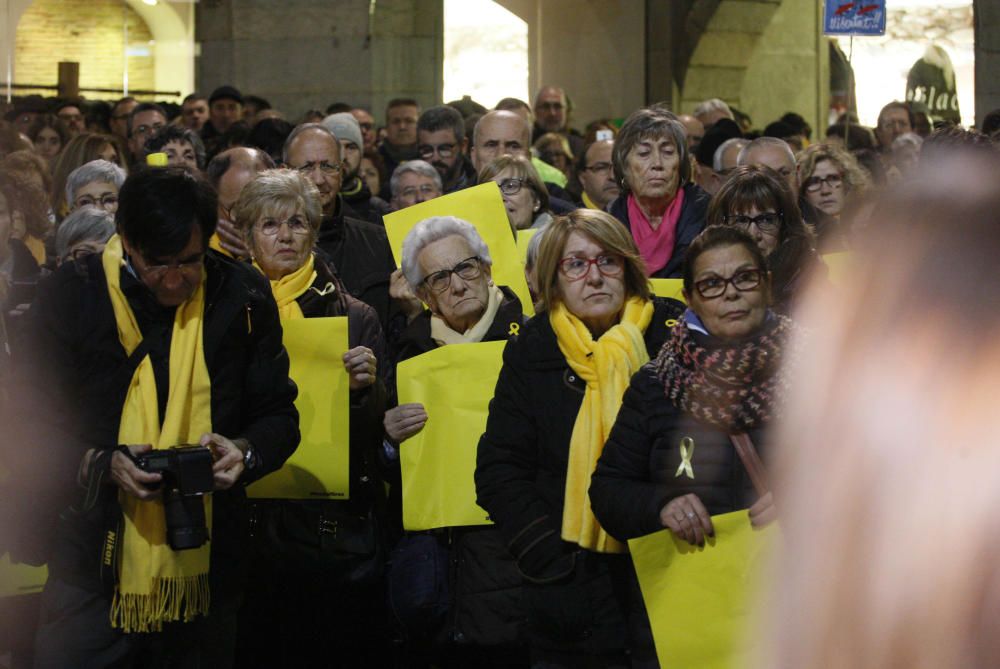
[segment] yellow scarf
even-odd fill
[[[586,549],[604,553],[625,553],[626,547],[606,533],[592,513],[588,492],[593,471],[621,406],[622,398],[632,376],[649,358],[643,336],[653,316],[653,303],[632,297],[625,304],[620,322],[594,341],[586,325],[559,303],[550,312],[550,320],[561,350],[570,366],[587,385],[583,401],[575,422],[570,444],[561,535],[563,539],[577,544]]]
[[[142,501],[121,491],[119,501],[124,513],[124,528],[119,578],[111,608],[111,624],[127,633],[161,631],[163,622],[186,621],[208,613],[210,598],[208,579],[210,544],[194,549],[175,552],[167,544],[164,510],[162,500]],[[148,354],[140,363],[129,385],[121,416],[118,438],[120,444],[151,444],[158,449],[197,443],[201,436],[212,428],[209,376],[203,351],[203,325],[205,282],[204,275],[194,295],[177,308],[170,347],[169,370],[169,392],[164,421],[160,424],[154,370]],[[140,344],[142,336],[134,315],[120,287],[120,272],[124,262],[121,240],[116,234],[108,241],[102,260],[121,344],[130,355]],[[204,496],[207,526],[211,532],[211,495]]]
[[[442,346],[451,344],[472,343],[480,343],[488,331],[494,320],[503,299],[503,294],[499,287],[491,285],[488,291],[488,301],[486,309],[477,323],[464,333],[460,333],[450,328],[443,319],[435,315],[431,316],[431,338],[438,344]]]
[[[599,210],[603,210],[603,208],[595,204],[589,197],[585,191],[582,194],[582,200],[586,208],[590,209]]]
[[[300,268],[278,280],[271,280],[270,283],[273,295],[277,303],[280,320],[297,319],[303,319],[304,315],[296,300],[310,288],[316,279],[317,275],[314,266],[314,255],[310,253],[307,260]],[[254,266],[263,273],[263,271],[255,261]]]

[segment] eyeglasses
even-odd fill
[[[780,228],[783,217],[781,214],[773,212],[767,212],[754,217],[743,215],[729,215],[725,217],[725,221],[730,224],[748,231],[752,225],[756,226],[760,232],[768,234],[776,233]]]
[[[134,129],[133,134],[138,135],[146,135],[157,131],[165,127],[165,123],[155,123],[151,125],[139,125]]]
[[[746,292],[758,288],[761,284],[764,272],[759,269],[747,269],[738,271],[731,278],[711,277],[695,282],[694,286],[699,295],[704,299],[712,299],[720,297],[726,292],[728,285],[732,284],[735,289],[740,292]]]
[[[422,283],[426,284],[433,292],[438,293],[444,292],[450,287],[452,274],[455,274],[464,280],[469,281],[477,279],[481,274],[481,261],[478,256],[474,256],[461,261],[452,268],[434,272],[428,275],[423,279]]]
[[[200,272],[204,261],[204,254],[200,254],[196,259],[184,262],[180,262],[163,265],[146,265],[143,267],[138,263],[134,263],[136,269],[147,277],[150,281],[159,281],[171,270],[177,270],[181,272],[190,274],[196,271]],[[135,258],[133,255],[133,262]]]
[[[604,175],[609,174],[613,167],[611,163],[605,162],[601,162],[585,167],[585,170],[592,172],[597,175]]]
[[[92,206],[98,206],[104,208],[111,207],[117,205],[118,201],[117,195],[108,194],[100,197],[86,196],[81,196],[75,203],[75,207]]]
[[[415,198],[419,194],[423,195],[426,199],[432,199],[440,195],[440,191],[434,183],[420,185],[419,187],[413,186],[404,188],[400,193],[400,197],[405,200]]]
[[[309,226],[300,216],[294,216],[284,221],[273,219],[266,219],[257,226],[262,235],[269,236],[276,236],[283,225],[287,225],[288,229],[292,234],[301,236],[309,233]]]
[[[339,173],[343,167],[339,164],[332,164],[325,161],[320,162],[310,162],[298,167],[293,168],[303,175],[308,177],[317,167],[324,175],[333,175]]]
[[[563,275],[569,280],[574,281],[582,279],[589,274],[591,265],[596,266],[601,275],[612,277],[620,276],[624,269],[624,261],[619,255],[604,254],[593,258],[588,258],[576,256],[572,256],[561,259],[558,266]]]
[[[839,174],[831,174],[825,177],[821,177],[813,176],[806,180],[803,185],[805,191],[811,193],[817,192],[821,190],[823,186],[828,186],[832,189],[836,190],[841,188],[843,184],[843,177]]]
[[[436,151],[439,157],[447,159],[453,156],[456,143],[445,143],[447,144],[433,145],[422,145],[417,148],[421,157],[427,159],[432,158]]]
[[[521,188],[527,181],[527,179],[516,177],[510,177],[501,180],[498,185],[503,195],[515,195],[520,192]]]

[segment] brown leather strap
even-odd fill
[[[729,436],[750,477],[752,483],[758,495],[762,497],[769,492],[769,487],[764,466],[748,434],[742,433]]]

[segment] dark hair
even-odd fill
[[[363,157],[370,161],[379,173],[379,183],[384,184],[388,183],[389,176],[386,169],[384,160],[381,154],[376,150],[367,150],[363,152]]]
[[[81,99],[75,98],[66,98],[58,100],[52,110],[56,115],[61,110],[67,107],[76,107],[84,115],[86,111],[86,108]]]
[[[715,249],[736,245],[741,246],[749,252],[758,268],[767,271],[767,262],[757,244],[748,233],[736,227],[720,225],[709,225],[689,245],[684,256],[682,266],[682,280],[684,291],[690,295],[694,281],[694,266],[698,258],[706,252]]]
[[[137,105],[130,113],[127,120],[127,131],[130,138],[132,134],[133,120],[138,113],[149,111],[157,111],[163,116],[165,123],[168,118],[166,111],[161,105],[155,103],[145,102]]]
[[[334,102],[327,107],[325,111],[326,115],[330,115],[338,113],[351,112],[355,108],[354,106],[344,102]]]
[[[189,102],[200,101],[206,101],[207,103],[207,98],[205,96],[198,93],[191,93],[185,97],[182,101],[182,105]]]
[[[532,110],[530,105],[524,101],[520,99],[512,97],[506,97],[498,101],[494,109],[499,110],[515,111],[521,109],[525,109],[531,112]]]
[[[784,289],[800,272],[813,255],[812,237],[802,218],[796,195],[791,192],[785,179],[772,169],[762,165],[747,165],[736,168],[710,201],[706,218],[706,226],[728,225],[725,219],[726,215],[744,212],[755,207],[759,211],[767,207],[772,207],[783,216],[777,246],[768,258],[768,267],[772,272],[776,295],[781,296]]]
[[[386,117],[388,117],[388,112],[392,109],[405,106],[412,106],[417,108],[419,113],[420,106],[416,100],[412,98],[393,98],[388,103],[386,107]]]
[[[217,198],[215,190],[208,181],[188,170],[178,167],[140,168],[128,177],[119,192],[119,205],[116,215],[116,225],[122,236],[146,258],[159,258],[176,254],[186,246],[190,239],[191,225],[198,225],[202,233],[203,248],[207,248],[209,240],[215,230],[217,221]]]
[[[853,123],[848,124],[843,122],[839,122],[828,127],[826,131],[826,137],[838,137],[843,139],[846,149],[852,151],[864,149],[875,149],[875,139],[873,133],[869,128]]]
[[[199,135],[195,132],[185,127],[170,124],[165,126],[147,139],[144,149],[148,154],[158,152],[171,142],[187,142],[195,152],[198,169],[205,169],[206,153],[204,145]]]
[[[779,120],[770,123],[763,129],[762,136],[784,139],[800,134],[794,126],[783,121]]]
[[[803,136],[807,139],[811,139],[812,128],[802,115],[794,112],[787,112],[778,120],[792,127],[795,133]]]
[[[459,111],[447,105],[441,105],[425,110],[418,118],[417,131],[434,132],[447,129],[453,132],[456,141],[459,145],[465,137],[465,122]]]
[[[983,134],[990,135],[1000,130],[1000,109],[994,109],[985,115],[980,129]]]
[[[246,138],[246,146],[257,148],[269,155],[275,162],[280,161],[282,154],[282,149],[287,138],[295,127],[291,123],[283,119],[273,118],[266,118],[256,123]]]
[[[630,192],[630,188],[625,179],[625,164],[628,156],[638,143],[645,138],[655,138],[666,137],[674,143],[679,159],[679,188],[690,182],[692,169],[684,127],[673,113],[658,107],[636,109],[626,120],[616,138],[612,156],[615,175],[622,189],[623,194]]]
[[[243,105],[252,105],[256,107],[258,111],[271,109],[272,107],[271,103],[262,97],[254,95],[245,95],[243,101]]]
[[[912,129],[915,125],[915,120],[913,111],[909,105],[904,102],[898,101],[892,101],[884,106],[880,111],[877,120],[877,127],[881,126],[884,115],[886,112],[892,109],[899,109],[903,110],[907,113],[909,123]]]
[[[978,151],[991,154],[996,153],[997,149],[988,136],[975,130],[966,130],[956,126],[949,126],[934,131],[924,139],[920,151],[919,164],[924,165],[939,159],[946,154],[952,153],[959,149],[965,150],[964,156]]]
[[[61,148],[65,146],[70,139],[69,133],[65,123],[54,114],[46,114],[38,116],[28,129],[27,135],[34,143],[37,139],[37,136],[40,131],[46,128],[50,128],[59,135],[61,142]]]

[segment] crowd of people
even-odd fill
[[[712,516],[745,509],[753,527],[765,527],[790,510],[790,536],[802,542],[776,610],[788,613],[836,596],[815,584],[839,545],[811,542],[808,496],[823,485],[815,471],[843,472],[832,436],[846,430],[845,456],[864,470],[865,421],[896,425],[851,404],[849,370],[869,394],[877,387],[849,346],[895,359],[875,328],[893,328],[892,313],[954,319],[933,333],[983,346],[995,320],[988,244],[978,248],[962,230],[995,240],[995,191],[982,185],[999,163],[1000,109],[973,130],[920,117],[905,102],[889,102],[869,129],[847,112],[819,136],[793,111],[757,131],[748,117],[715,98],[682,115],[656,104],[575,130],[565,90],[545,85],[531,103],[506,97],[489,110],[468,99],[424,109],[414,99],[393,98],[378,123],[372,111],[341,102],[291,121],[265,100],[227,85],[179,104],[21,99],[0,123],[0,410],[6,435],[0,454],[0,551],[15,561],[49,566],[43,594],[0,602],[17,627],[4,638],[17,667],[661,667],[627,541],[662,530],[700,547],[714,535]],[[401,454],[430,421],[449,421],[418,402],[399,402],[398,365],[455,343],[505,342],[502,366],[477,450],[473,487],[492,524],[415,531],[403,528]],[[244,488],[281,468],[300,441],[299,413],[282,330],[298,319],[347,318],[348,346],[335,352],[349,383],[349,500],[248,499]],[[475,221],[439,214],[416,223],[394,258],[383,218],[393,212],[485,183],[495,183],[512,233],[533,231],[524,269],[533,305],[494,280],[494,257]],[[795,637],[774,624],[780,666],[868,666],[803,627]],[[852,317],[826,258],[835,252],[858,258]],[[831,492],[814,507],[846,543],[850,533]],[[885,263],[910,224],[934,244],[912,241],[906,267]],[[825,427],[822,453],[788,448],[808,431],[803,415]],[[683,301],[655,294],[649,279],[680,279]],[[952,241],[940,232],[951,199],[964,217]],[[888,498],[842,472],[838,489]],[[928,429],[947,440],[940,406],[927,406]],[[928,275],[967,257],[978,274]],[[935,367],[929,361],[912,372],[930,384]],[[947,170],[949,190],[922,186]],[[923,312],[899,291],[918,286]],[[779,419],[797,407],[801,413],[783,429]],[[961,306],[939,306],[946,292]],[[822,356],[844,358],[847,372]]]

